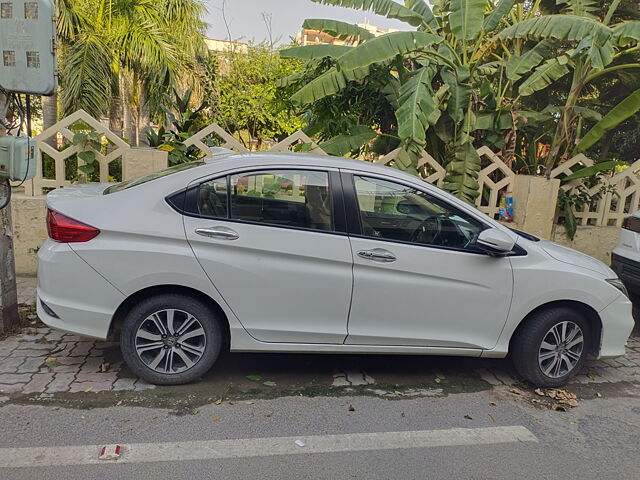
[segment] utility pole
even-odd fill
[[[17,296],[14,257],[12,226],[11,211],[11,207],[9,206],[0,210],[0,332],[4,332],[12,329],[18,324]]]
[[[10,198],[11,190],[9,181],[23,182],[34,177],[40,152],[31,136],[31,115],[30,94],[41,95],[53,95],[57,86],[55,46],[55,8],[53,0],[37,0],[26,2],[19,2],[15,0],[3,0],[1,4],[0,27],[0,46],[3,56],[0,66],[0,116],[0,179],[0,332],[8,331],[18,324],[17,296]],[[26,94],[27,109],[26,116],[28,136],[21,136],[21,128],[24,123],[24,113],[19,105],[14,113],[11,100],[15,101],[21,94]],[[7,122],[7,109],[9,105],[11,117],[16,113],[19,117],[19,127],[16,134],[11,123]]]
[[[17,293],[15,273],[11,212],[10,204],[6,208],[0,209],[0,332],[4,332],[10,330],[16,326],[18,322],[17,297]],[[0,113],[4,114],[4,107],[7,100],[4,95],[0,94]],[[0,123],[0,137],[5,136],[6,132]]]

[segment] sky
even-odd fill
[[[326,18],[355,23],[364,22],[366,18],[369,23],[385,28],[397,28],[406,29],[411,28],[407,24],[394,20],[390,20],[372,13],[347,8],[316,4],[309,0],[203,0],[208,12],[206,19],[209,24],[208,36],[212,38],[223,39],[229,38],[222,13],[224,4],[224,12],[232,39],[245,41],[254,40],[258,42],[269,38],[268,30],[263,19],[263,13],[270,17],[273,41],[279,39],[280,43],[289,43],[289,37],[293,37],[300,31],[302,23],[305,18]]]

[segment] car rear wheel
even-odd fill
[[[152,297],[144,300],[131,309],[125,319],[121,334],[121,350],[125,360],[134,373],[151,383],[158,384],[183,384],[192,381],[206,373],[211,367],[220,353],[222,332],[215,314],[207,305],[191,297],[176,294]]]
[[[517,333],[512,345],[512,358],[517,371],[527,380],[537,386],[558,387],[563,385],[580,371],[586,360],[591,341],[591,331],[589,321],[579,312],[569,308],[562,307],[538,312],[531,316]]]

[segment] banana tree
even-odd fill
[[[346,45],[314,45],[298,47],[283,51],[281,55],[307,59],[313,66],[321,63],[329,65],[320,75],[304,83],[290,98],[300,109],[335,95],[354,83],[366,81],[374,70],[386,69],[387,81],[380,93],[387,98],[395,113],[394,133],[401,147],[395,166],[414,173],[423,148],[445,163],[447,172],[444,188],[472,204],[480,193],[477,178],[481,162],[474,147],[474,142],[491,140],[497,148],[509,150],[504,134],[513,131],[515,103],[509,94],[517,82],[527,82],[530,71],[544,60],[550,48],[547,44],[530,49],[524,39],[504,42],[500,39],[503,31],[514,24],[532,19],[536,10],[535,5],[528,8],[514,0],[432,0],[431,7],[423,0],[408,0],[401,4],[388,0],[310,0],[318,3],[361,9],[402,21],[413,27],[416,31],[397,31],[374,37],[356,26],[330,20],[308,19],[303,26],[316,29],[345,41]],[[372,137],[360,128],[358,140],[369,141]],[[283,85],[294,79],[283,79]]]
[[[582,119],[579,103],[594,82],[602,77],[626,70],[635,70],[640,74],[640,63],[625,63],[624,56],[640,49],[640,21],[624,22],[612,25],[614,14],[620,4],[620,0],[613,0],[599,17],[601,10],[597,2],[581,0],[568,0],[562,13],[535,17],[517,23],[505,29],[497,35],[497,39],[504,43],[528,41],[539,42],[538,46],[547,45],[553,47],[554,55],[539,65],[527,79],[519,85],[518,94],[524,98],[566,77],[570,77],[571,82],[564,106],[560,109],[545,166],[547,174],[557,165],[579,151],[583,151],[595,143],[605,131],[614,127],[640,109],[638,91],[632,94],[598,122],[580,142]]]

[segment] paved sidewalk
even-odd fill
[[[34,276],[18,276],[16,279],[18,302],[20,304],[34,304],[36,300],[36,296],[37,278]]]
[[[16,393],[27,394],[36,393],[121,391],[126,390],[143,390],[155,387],[140,379],[135,378],[124,365],[117,343],[96,341],[46,328],[34,328],[0,341],[0,394]],[[632,337],[629,342],[626,356],[615,359],[589,362],[581,374],[576,377],[572,383],[587,384],[615,383],[622,382],[640,383],[640,337]],[[456,368],[458,376],[473,378],[477,377],[494,386],[518,384],[509,362],[483,359],[474,359]],[[341,369],[339,359],[324,357],[328,363],[334,362],[338,371],[331,376],[327,372],[327,380],[335,387],[350,387],[360,385],[372,385],[376,384],[375,373],[361,371],[355,372]],[[226,373],[232,378],[243,380],[245,375],[241,366],[234,366],[233,361]],[[425,377],[445,377],[437,369],[421,373]],[[363,360],[365,369],[368,361],[366,356]],[[439,363],[448,363],[444,357]],[[400,376],[400,371],[394,374]]]
[[[0,341],[0,393],[45,393],[120,390],[141,390],[155,387],[142,380],[129,377],[122,370],[122,361],[117,343],[96,341],[47,328],[26,329],[22,333]]]

